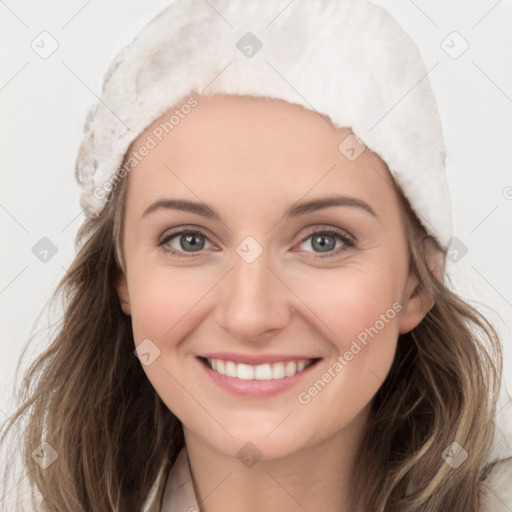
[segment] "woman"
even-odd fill
[[[137,39],[117,56],[106,75],[102,100],[90,113],[77,163],[77,178],[84,188],[81,203],[88,217],[79,234],[81,248],[61,287],[67,302],[61,330],[29,375],[39,382],[17,415],[30,411],[25,452],[29,474],[47,510],[228,510],[247,511],[255,509],[339,511],[507,511],[505,488],[497,481],[510,473],[511,461],[488,461],[501,365],[500,346],[491,325],[444,284],[444,260],[451,233],[449,198],[444,175],[444,147],[440,122],[423,62],[414,44],[384,10],[362,1],[309,1],[282,11],[286,4],[223,1],[216,11],[207,3],[189,0],[176,2],[146,26]],[[33,465],[32,452],[42,438],[43,469]]]

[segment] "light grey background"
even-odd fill
[[[100,93],[103,76],[111,60],[120,48],[130,42],[143,25],[170,2],[159,0],[114,2],[94,0],[46,1],[1,0],[0,5],[0,23],[2,67],[0,71],[1,137],[1,157],[0,220],[3,240],[1,253],[0,298],[2,334],[0,352],[0,422],[13,410],[9,388],[17,359],[37,316],[74,257],[74,236],[83,218],[78,202],[79,189],[74,180],[74,161],[81,137],[86,111]],[[448,271],[459,293],[488,314],[504,339],[506,352],[505,385],[512,394],[512,244],[511,240],[512,196],[512,0],[393,0],[376,0],[394,15],[419,46],[428,70],[437,63],[429,76],[439,103],[448,152],[448,178],[453,201],[454,233],[459,240],[457,250],[458,261],[449,263]],[[40,261],[31,249],[45,236],[56,246],[57,253],[46,262]],[[499,408],[498,421],[502,432],[511,431],[512,402],[503,395]],[[56,52],[44,59],[32,48],[31,44],[43,52],[58,44]],[[466,40],[469,47],[459,57]],[[213,9],[217,2],[208,0]],[[404,95],[410,86],[404,84]],[[35,351],[44,349],[40,343]]]

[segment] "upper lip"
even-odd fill
[[[218,359],[226,361],[231,361],[237,364],[247,364],[253,366],[265,364],[270,364],[278,362],[300,361],[304,360],[319,359],[318,357],[314,357],[302,355],[272,354],[250,355],[252,354],[241,354],[224,352],[222,353],[219,352],[213,353],[204,354],[198,357],[210,359]]]

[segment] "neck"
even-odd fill
[[[319,442],[297,450],[285,456],[275,459],[267,460],[263,458],[252,465],[246,466],[236,457],[220,452],[190,431],[184,429],[185,439],[194,486],[199,506],[202,512],[224,512],[229,509],[239,512],[259,512],[272,504],[272,509],[287,512],[302,512],[306,511],[325,512],[355,512],[351,506],[352,477],[363,424],[359,418],[341,431]]]

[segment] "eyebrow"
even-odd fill
[[[289,207],[284,214],[284,218],[293,218],[322,209],[335,206],[359,208],[376,218],[378,217],[374,210],[365,202],[359,199],[351,197],[337,195],[296,203]],[[206,204],[182,199],[160,199],[150,205],[142,214],[141,219],[145,218],[155,211],[162,209],[168,209],[188,212],[196,214],[210,219],[221,220],[220,215],[212,208]]]

